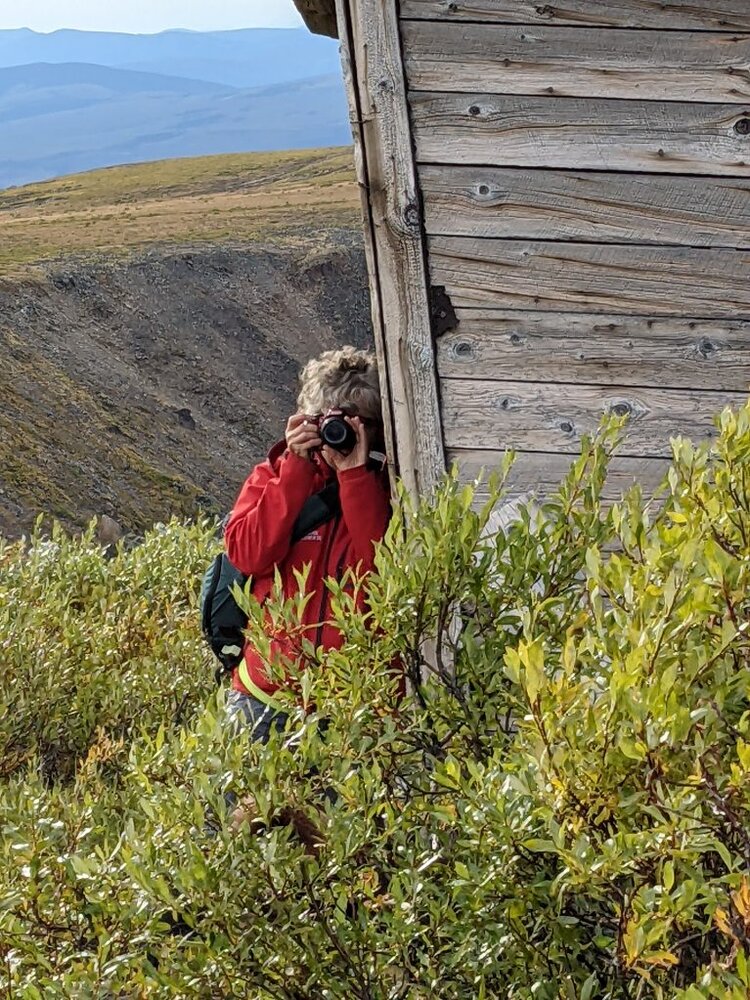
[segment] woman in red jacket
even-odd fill
[[[314,647],[339,648],[343,641],[342,633],[327,621],[329,592],[324,583],[327,577],[340,578],[349,568],[362,575],[373,569],[374,543],[383,538],[390,514],[390,499],[382,454],[375,462],[372,451],[383,446],[382,416],[376,360],[372,354],[346,347],[309,362],[302,372],[297,412],[287,422],[285,439],[272,449],[266,461],[255,467],[243,486],[225,529],[227,557],[243,573],[252,577],[252,595],[262,603],[272,592],[275,570],[280,572],[285,599],[300,592],[296,572],[310,565],[305,592],[310,595],[301,621]],[[288,718],[273,697],[279,686],[268,676],[262,656],[247,642],[240,665],[234,670],[228,704],[230,718],[252,725],[254,738],[266,742],[272,727],[283,728]],[[329,519],[293,542],[294,525],[307,500],[326,487],[339,498]],[[328,415],[339,415],[351,429],[351,440],[338,449],[322,442],[321,421]],[[274,635],[271,650],[281,665],[293,661],[304,668],[299,635]]]

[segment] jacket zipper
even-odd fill
[[[322,593],[319,609],[318,620],[319,623],[316,632],[316,638],[315,647],[316,649],[321,645],[323,626],[324,628],[323,616],[327,602],[328,594],[328,589],[325,584],[325,580],[328,575],[328,564],[333,545],[334,540],[341,516],[339,512],[333,520],[329,537],[327,541],[323,563],[323,570]],[[339,570],[337,567],[337,575]]]

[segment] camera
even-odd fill
[[[319,435],[324,444],[336,451],[344,454],[352,451],[357,443],[357,439],[355,431],[346,421],[339,410],[325,415],[321,419],[319,425]]]

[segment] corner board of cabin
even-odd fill
[[[510,484],[516,496],[550,493],[604,413],[629,417],[626,438],[613,467],[607,496],[614,500],[635,479],[650,490],[664,476],[675,436],[711,439],[718,410],[745,403],[750,382],[750,2],[746,0],[607,0],[569,0],[543,5],[530,0],[337,0],[336,7],[362,194],[375,325],[395,454],[410,487],[424,491],[446,465],[456,463],[466,481],[497,464],[507,447],[519,453]],[[311,2],[305,6],[331,14],[333,3]]]

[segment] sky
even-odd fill
[[[0,0],[0,29],[27,27],[39,32],[50,32],[61,28],[138,33],[152,33],[174,28],[197,30],[222,30],[251,27],[294,27],[302,24],[292,0],[104,0]]]

